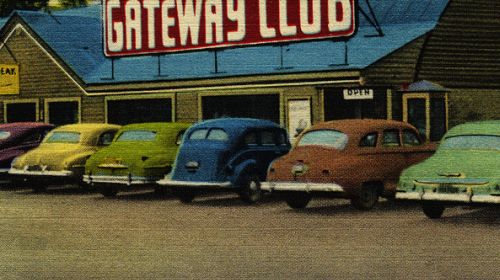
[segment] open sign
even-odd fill
[[[123,56],[156,53],[176,52],[193,50],[294,41],[344,37],[352,36],[356,30],[355,5],[354,0],[254,0],[250,1],[240,0],[104,0],[103,11],[104,51],[106,56]]]

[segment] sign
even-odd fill
[[[349,89],[344,89],[343,91],[343,95],[345,100],[354,100],[373,99],[374,97],[374,91],[373,89],[359,88],[351,88]]]
[[[288,107],[287,105],[288,113],[288,129],[291,142],[299,135],[302,131],[311,126],[311,103],[309,99],[302,99],[298,100],[288,100]]]
[[[355,0],[191,0],[104,0],[103,11],[104,52],[106,56],[113,57],[186,51],[213,48],[231,47],[271,43],[346,37],[353,35],[356,29]]]
[[[13,94],[19,94],[19,66],[17,65],[0,64],[0,95]]]

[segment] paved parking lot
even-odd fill
[[[234,195],[221,195],[199,198],[187,206],[168,196],[160,197],[148,192],[123,194],[113,199],[107,199],[96,193],[85,193],[73,188],[57,188],[38,195],[26,189],[1,189],[0,194],[0,279],[273,279],[497,279],[500,274],[499,209],[494,207],[482,208],[455,208],[446,210],[442,220],[428,220],[421,212],[417,204],[405,202],[382,202],[371,212],[358,212],[345,200],[313,200],[308,208],[298,211],[289,209],[285,204],[269,196],[258,206],[247,206]]]

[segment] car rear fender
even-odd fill
[[[257,161],[253,159],[249,159],[242,162],[236,166],[234,168],[234,172],[230,180],[234,185],[239,185],[240,182],[244,175],[249,173],[253,173],[257,172]],[[260,178],[262,178],[262,174],[258,174]]]

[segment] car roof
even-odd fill
[[[500,120],[491,120],[487,121],[483,121],[471,122],[458,125],[452,128],[448,131],[444,137],[445,138],[458,135],[467,134],[474,134],[495,135],[500,136]]]
[[[412,125],[401,121],[380,119],[347,119],[343,120],[337,120],[318,123],[312,126],[308,131],[313,130],[331,129],[341,131],[349,135],[357,135],[364,134],[370,132],[374,130],[381,130],[398,128],[402,128],[415,129]]]
[[[27,129],[41,127],[53,127],[53,125],[45,123],[37,122],[13,122],[15,123],[10,123],[0,124],[0,129],[8,129],[6,130],[15,129]]]
[[[223,129],[232,134],[237,134],[242,132],[247,129],[252,128],[281,128],[279,125],[271,121],[267,120],[248,118],[219,118],[217,119],[212,119],[203,121],[193,125],[192,129],[207,128],[211,128],[215,127]]]
[[[111,124],[97,123],[80,123],[78,124],[73,124],[63,125],[58,127],[53,131],[61,131],[82,132],[89,132],[102,130],[113,129],[113,128],[117,129],[121,127],[118,125]]]
[[[189,123],[175,122],[151,122],[147,123],[139,123],[124,125],[121,129],[122,131],[127,130],[136,130],[145,129],[157,131],[168,130],[173,130],[171,129],[178,130],[185,129],[191,126],[191,124]]]

